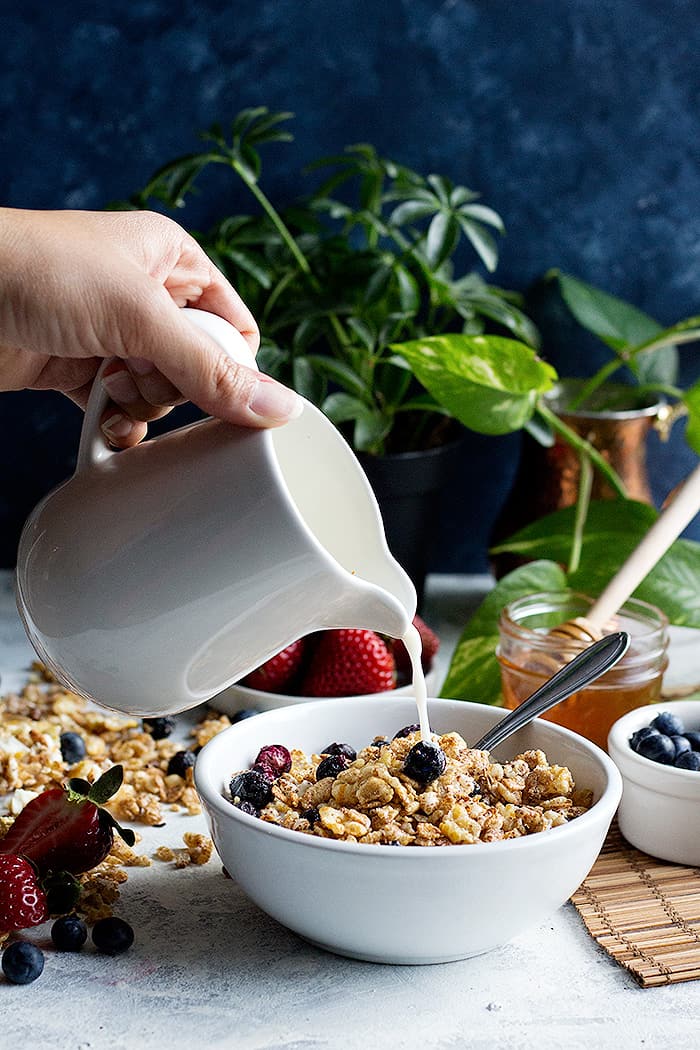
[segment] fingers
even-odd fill
[[[101,428],[109,443],[119,448],[127,448],[138,444],[147,435],[147,423],[136,420],[121,412],[108,410],[104,415],[101,424]]]
[[[103,432],[112,445],[123,448],[134,446],[145,437],[147,432],[147,423],[168,414],[174,405],[181,403],[184,399],[169,381],[149,362],[135,358],[130,360],[128,368],[124,362],[116,360],[107,365],[102,376],[102,383],[113,402],[103,414],[101,425]]]
[[[243,301],[216,267],[210,264],[211,270],[211,282],[205,290],[197,303],[197,307],[219,315],[229,321],[245,338],[255,355],[259,347],[260,339],[258,327],[253,316]]]
[[[115,404],[126,410],[133,418],[148,421],[158,418],[163,414],[163,409],[180,403],[184,400],[181,394],[166,377],[159,372],[151,362],[137,358],[130,358],[128,364],[116,360],[107,365],[102,375],[102,383]]]
[[[129,338],[129,333],[121,334],[125,348],[138,346],[139,362],[152,362],[154,372],[133,375],[132,359],[128,352],[125,357],[132,379],[139,391],[140,399],[125,403],[129,413],[143,419],[156,418],[145,414],[153,392],[146,386],[147,382],[160,384],[163,379],[183,398],[192,401],[205,411],[228,422],[255,427],[277,426],[300,415],[303,403],[297,394],[271,378],[235,362],[208,336],[183,318],[165,290],[160,287],[154,301],[144,305],[148,316],[139,318],[138,341]],[[125,384],[118,397],[109,392],[121,405],[127,388]],[[132,406],[139,406],[139,411],[132,411]],[[129,389],[128,395],[133,396],[133,390]]]

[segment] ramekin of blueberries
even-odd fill
[[[647,725],[633,732],[629,739],[630,748],[638,754],[652,761],[686,770],[700,771],[700,731],[686,730],[680,717],[669,711],[662,711]]]
[[[686,699],[637,709],[623,716],[612,726],[608,738],[608,752],[620,771],[623,781],[623,792],[618,811],[618,824],[623,837],[639,850],[667,861],[690,866],[700,866],[700,701]]]

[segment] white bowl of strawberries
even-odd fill
[[[384,697],[388,694],[401,696],[413,693],[410,661],[403,642],[385,637],[365,629],[323,630],[297,640],[237,683],[218,694],[209,701],[210,706],[232,717],[260,712],[326,698],[349,697]],[[417,615],[413,621],[422,638],[422,663],[429,695],[434,695],[437,677],[433,665],[440,643],[436,633]]]

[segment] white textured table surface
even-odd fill
[[[127,954],[113,959],[96,954],[89,943],[80,954],[59,954],[51,950],[46,925],[33,934],[46,951],[45,973],[31,986],[10,986],[0,976],[0,1047],[103,1050],[161,1047],[230,1047],[236,1050],[372,1050],[379,1047],[422,1050],[559,1048],[573,1050],[673,1047],[682,1050],[699,1046],[700,981],[644,991],[591,940],[571,904],[562,908],[544,925],[530,930],[500,950],[472,960],[429,967],[380,966],[347,960],[313,948],[259,911],[232,882],[223,878],[217,858],[205,866],[178,870],[156,861],[151,868],[131,869],[118,910],[136,929],[135,945]],[[430,579],[425,617],[441,634],[444,642],[441,669],[467,616],[488,582],[485,577],[437,577]],[[15,611],[9,573],[0,573],[0,687],[4,692],[21,684],[32,655]],[[183,830],[205,831],[202,818],[168,813],[166,828],[147,829],[139,850],[150,855],[157,844],[180,845]]]

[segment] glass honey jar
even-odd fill
[[[668,619],[660,609],[638,599],[629,599],[606,628],[606,633],[623,629],[631,635],[630,647],[620,662],[594,683],[553,708],[542,717],[574,730],[605,749],[610,726],[622,715],[640,706],[657,701],[660,696],[663,674],[668,664]],[[587,643],[550,634],[551,629],[576,617],[585,617],[594,599],[572,591],[533,594],[516,600],[502,610],[499,620],[499,642],[496,652],[500,665],[505,707],[514,709],[557,670],[585,648]]]

